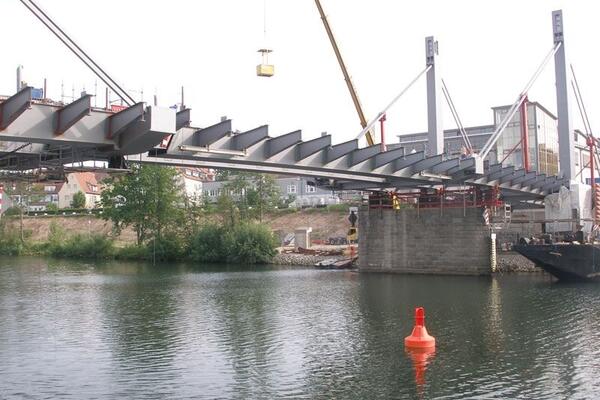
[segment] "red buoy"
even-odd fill
[[[418,349],[429,348],[435,347],[435,338],[429,335],[426,328],[424,324],[425,315],[423,307],[416,307],[415,310],[415,324],[411,335],[405,338],[405,346],[408,348]]]

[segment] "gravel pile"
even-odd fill
[[[291,253],[283,253],[276,255],[273,259],[272,264],[285,265],[312,266],[316,263],[323,260],[328,259],[335,259],[337,260],[345,258],[341,256],[337,257],[333,256],[320,256],[303,254]]]
[[[543,270],[530,261],[524,257],[517,253],[511,252],[497,252],[497,272],[501,273],[522,272],[532,272],[539,273],[543,272]]]

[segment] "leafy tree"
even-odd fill
[[[25,243],[25,239],[23,217],[29,203],[37,201],[40,199],[39,193],[41,189],[38,185],[25,181],[17,181],[5,186],[5,192],[9,197],[13,198],[17,196],[19,197],[19,202],[13,205],[18,211],[18,215],[20,216],[19,233],[20,239],[22,243]]]
[[[85,208],[86,203],[86,199],[85,194],[81,191],[79,191],[73,195],[73,198],[71,202],[71,207],[75,209],[81,209]]]
[[[230,218],[232,209],[231,203],[235,204],[239,212],[240,219],[245,220],[256,218],[262,222],[262,218],[264,213],[274,209],[279,201],[279,189],[273,176],[265,174],[243,173],[239,173],[233,176],[230,176],[230,180],[223,185],[223,192],[219,198],[220,209]]]
[[[107,185],[101,196],[101,203],[104,209],[103,218],[112,221],[117,234],[126,226],[133,226],[136,233],[138,246],[150,239],[160,242],[167,233],[173,233],[179,229],[182,215],[180,206],[183,202],[181,191],[176,179],[177,172],[175,168],[152,165],[132,165],[132,173],[127,175],[109,179],[104,181]]]
[[[258,217],[259,221],[262,222],[263,214],[276,208],[280,197],[280,191],[273,175],[262,174],[258,174],[253,177],[253,187],[247,190],[247,202],[254,212],[252,214],[255,218]]]
[[[46,206],[46,211],[54,212],[58,211],[58,205],[54,203],[48,203]]]
[[[224,169],[219,169],[215,170],[215,180],[218,181],[226,181],[230,179],[231,177],[235,175],[232,171]]]

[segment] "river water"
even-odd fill
[[[212,267],[118,263],[91,263],[25,258],[0,258],[0,398],[144,399],[183,398],[264,399],[287,398],[335,399],[442,398],[501,398],[546,399],[600,397],[600,284],[556,284],[544,275],[515,275],[495,277],[405,276],[305,269]],[[434,354],[417,356],[404,350],[403,339],[411,332],[414,306],[425,306],[427,327],[438,343]]]

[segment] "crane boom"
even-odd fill
[[[351,96],[354,105],[359,117],[362,128],[367,127],[367,121],[356,91],[352,82],[341,54],[326,16],[321,5],[320,0],[315,0],[315,2],[322,20],[326,31],[341,69],[347,86]],[[366,132],[366,139],[370,147],[375,144],[373,132],[370,130]]]

